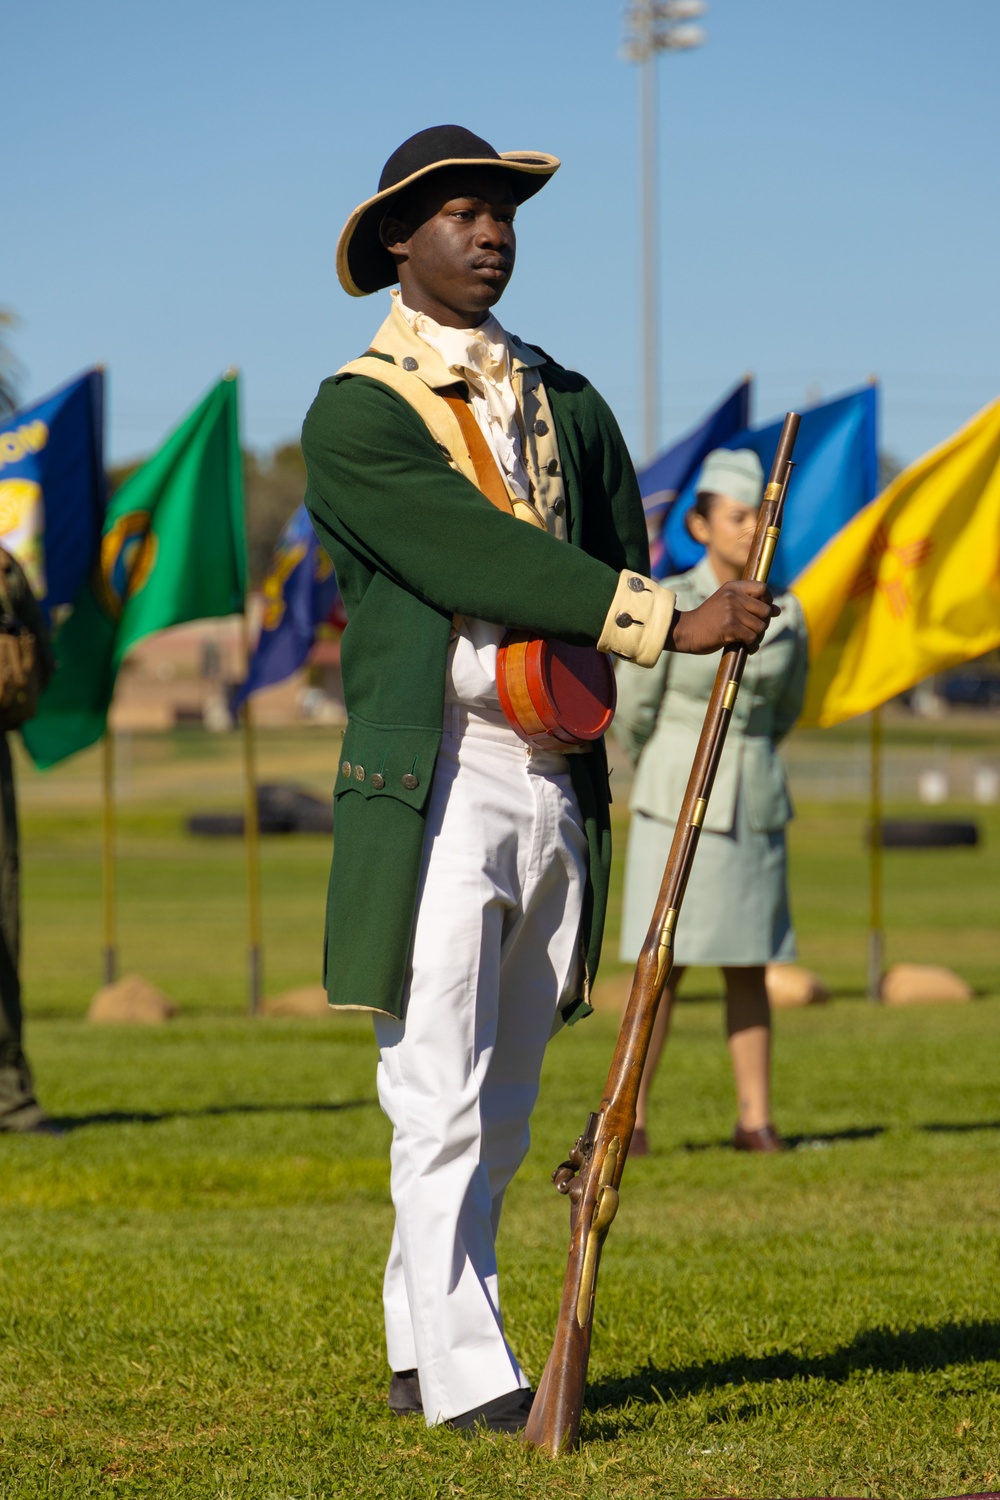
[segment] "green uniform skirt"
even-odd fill
[[[762,833],[750,828],[741,791],[737,796],[733,828],[728,834],[702,831],[676,932],[674,960],[677,965],[754,966],[795,960],[797,952],[788,903],[785,831]],[[638,811],[631,820],[626,858],[620,952],[622,961],[635,962],[645,939],[674,833],[674,825]]]

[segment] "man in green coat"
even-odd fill
[[[0,1131],[22,1133],[56,1133],[36,1101],[31,1075],[22,1044],[22,1016],[19,965],[20,925],[19,896],[19,842],[13,765],[6,733],[0,732]],[[0,547],[0,609],[35,636],[40,683],[43,687],[54,667],[47,626],[21,567],[13,557]]]
[[[529,748],[503,717],[495,685],[496,652],[507,628],[590,646],[651,667],[664,649],[706,652],[733,640],[756,646],[772,612],[764,586],[732,584],[686,615],[650,577],[641,502],[628,454],[611,412],[588,381],[506,333],[491,314],[514,270],[516,207],[548,182],[559,163],[543,153],[500,153],[465,129],[447,125],[418,133],[389,158],[376,193],[351,214],[337,247],[338,276],[352,296],[401,285],[368,353],[323,384],[303,427],[310,515],[335,564],[349,620],[341,649],[348,722],[335,793],[335,850],[329,893],[324,976],[332,1004],[375,1013],[380,1101],[393,1124],[392,1191],[397,1221],[383,1288],[392,1409],[465,1428],[519,1431],[530,1407],[529,1384],[502,1332],[494,1242],[505,1189],[524,1156],[545,1042],[560,1023],[585,1012],[600,952],[610,861],[607,764],[602,743],[568,756]],[[501,490],[501,505],[486,497],[494,480]]]

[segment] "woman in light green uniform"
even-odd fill
[[[739,1105],[733,1145],[741,1150],[772,1151],[783,1148],[770,1113],[770,1012],[765,985],[765,964],[796,957],[787,893],[785,828],[793,813],[777,745],[794,723],[802,706],[807,666],[807,633],[798,601],[790,593],[775,599],[781,611],[769,628],[759,652],[748,660],[698,847],[675,938],[675,969],[660,1005],[639,1096],[633,1154],[647,1151],[646,1118],[649,1090],[668,1031],[672,1005],[687,965],[720,965],[725,979],[727,1033]],[[621,958],[634,962],[645,939],[721,655],[680,657],[665,653],[651,671],[620,663],[615,731],[635,765],[623,904]],[[760,461],[752,450],[716,450],[704,461],[687,527],[706,548],[706,557],[690,572],[668,580],[680,609],[690,609],[714,593],[724,581],[742,576],[764,487]]]

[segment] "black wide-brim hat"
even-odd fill
[[[351,296],[364,296],[398,282],[396,263],[380,241],[380,228],[392,198],[413,183],[435,171],[460,166],[497,168],[507,172],[515,199],[519,204],[539,191],[560,166],[559,159],[546,153],[521,151],[498,153],[489,143],[460,126],[446,125],[426,129],[409,138],[390,157],[383,168],[377,193],[354,210],[339,237],[336,255],[337,275],[343,287]]]

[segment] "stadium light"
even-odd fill
[[[656,142],[656,58],[660,52],[692,50],[706,41],[705,29],[693,23],[707,12],[706,0],[635,0],[625,11],[627,32],[623,50],[626,59],[640,66],[640,157],[641,190],[640,225],[642,276],[640,317],[641,375],[645,458],[648,463],[655,455],[659,445],[659,375],[658,338],[659,328],[656,229],[658,220]]]

